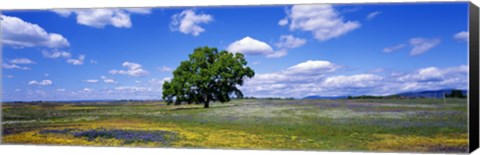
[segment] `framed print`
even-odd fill
[[[128,7],[1,10],[1,32],[2,54],[1,58],[2,104],[2,144],[135,147],[279,150],[376,152],[459,153],[468,153],[478,148],[478,7],[468,2],[420,2],[416,3],[371,3],[225,6]]]

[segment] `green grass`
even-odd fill
[[[468,147],[467,131],[467,99],[447,99],[447,104],[438,99],[405,99],[401,100],[385,99],[360,99],[356,100],[235,100],[225,104],[213,103],[210,108],[205,109],[200,105],[167,106],[162,102],[148,103],[130,103],[126,104],[110,103],[70,104],[52,104],[44,103],[39,105],[11,104],[3,105],[3,123],[4,135],[2,142],[9,143],[111,146],[131,146],[166,147],[158,143],[144,143],[138,142],[126,145],[120,141],[109,139],[101,139],[90,141],[69,135],[53,134],[44,135],[38,132],[48,129],[62,130],[66,128],[80,130],[85,130],[99,128],[114,129],[163,130],[178,133],[178,137],[169,147],[218,148],[304,150],[338,150],[361,151],[393,151],[416,152],[466,152]]]

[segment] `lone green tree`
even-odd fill
[[[255,72],[248,66],[243,54],[239,53],[231,53],[224,50],[219,52],[216,48],[201,47],[194,49],[193,53],[189,55],[189,60],[183,61],[181,63],[173,72],[173,78],[169,81],[164,82],[163,87],[162,98],[169,105],[173,103],[176,105],[184,103],[191,104],[204,104],[204,108],[209,108],[209,103],[215,101],[226,102],[230,101],[234,94],[238,98],[243,98],[243,93],[236,87],[243,85],[245,79],[254,77]]]

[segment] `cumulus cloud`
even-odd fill
[[[71,57],[71,53],[64,51],[60,51],[56,50],[49,52],[51,51],[43,50],[42,53],[45,58],[55,59],[58,58],[65,58],[67,59]]]
[[[334,9],[332,5],[325,4],[327,5],[294,5],[287,14],[288,19],[290,24],[290,30],[295,30],[308,31],[312,33],[317,40],[321,41],[325,41],[330,39],[337,38],[343,35],[360,27],[362,25],[357,21],[348,21],[344,20],[342,16]],[[282,21],[282,25],[287,22]]]
[[[28,84],[31,85],[45,86],[49,86],[54,84],[53,83],[51,80],[44,80],[40,81],[32,80],[33,81],[29,81]]]
[[[294,97],[301,98],[309,95],[330,96],[361,95],[388,95],[411,91],[434,90],[451,88],[458,89],[467,89],[468,66],[464,65],[444,68],[432,67],[427,67],[405,73],[387,74],[378,75],[374,73],[361,73],[349,75],[342,75],[340,70],[342,66],[331,62],[320,60],[310,60],[292,66],[277,72],[256,74],[252,79],[248,79],[241,88],[246,96],[269,97]]]
[[[230,44],[227,48],[228,51],[234,53],[238,53],[236,52],[242,53],[246,55],[264,55],[270,58],[276,58],[281,57],[286,55],[287,53],[285,50],[275,51],[273,49],[270,45],[262,41],[257,40],[248,36],[240,40],[234,42]]]
[[[17,59],[13,59],[7,62],[3,62],[2,64],[2,68],[7,69],[14,69],[25,70],[29,70],[32,68],[24,66],[20,66],[20,65],[24,65],[35,64],[35,62],[29,59],[25,58],[15,58]]]
[[[162,79],[158,79],[154,78],[149,81],[148,82],[153,85],[163,86],[164,82],[172,80],[171,79],[171,77],[166,77]]]
[[[89,93],[93,91],[93,89],[89,88],[84,88],[78,92],[83,93]]]
[[[302,46],[306,43],[305,39],[295,37],[291,35],[282,35],[279,40],[275,45],[278,49],[279,50],[274,50],[270,45],[265,42],[252,38],[249,36],[247,36],[230,44],[227,48],[228,51],[234,53],[238,53],[236,52],[242,53],[246,55],[263,55],[267,57],[268,58],[277,58],[281,57],[286,56],[288,52],[287,49],[296,48]]]
[[[118,86],[120,87],[116,87],[113,89],[120,91],[135,92],[148,92],[153,90],[152,88],[146,87],[130,86]]]
[[[267,58],[278,58],[283,57],[287,55],[287,51],[283,49],[284,50],[279,50],[266,55]]]
[[[125,10],[132,13],[143,14],[149,14],[151,13],[151,9],[147,8],[127,8],[123,9]]]
[[[7,69],[13,69],[26,70],[30,70],[30,69],[29,67],[19,66],[15,64],[3,63],[2,64],[2,68]]]
[[[260,93],[264,91],[267,93],[274,93],[275,90],[267,89],[270,88],[277,88],[281,86],[289,87],[287,88],[292,89],[308,89],[303,87],[305,84],[318,83],[319,79],[321,79],[341,68],[341,66],[328,61],[320,60],[310,60],[292,66],[280,71],[271,73],[256,74],[252,79],[248,79],[244,85],[245,91],[255,93]],[[282,89],[284,91],[288,91],[283,89]],[[300,95],[299,93],[295,95]]]
[[[296,97],[300,96],[305,95],[305,91],[315,91],[322,88],[320,87],[316,87],[320,84],[321,80],[335,71],[341,68],[341,66],[328,61],[320,60],[309,60],[297,64],[280,71],[271,73],[256,74],[252,79],[248,79],[242,87],[242,91],[244,91],[247,96],[252,96],[267,97],[271,96],[276,97]]]
[[[284,26],[288,24],[288,18],[284,18],[284,19],[279,20],[278,24],[281,26]]]
[[[302,46],[307,42],[306,39],[298,38],[291,35],[282,35],[280,38],[279,42],[278,42],[275,44],[277,48],[296,48]]]
[[[355,75],[347,76],[342,75],[338,76],[334,76],[326,78],[323,82],[323,86],[331,88],[359,88],[372,87],[378,85],[381,80],[383,80],[383,77],[371,74],[359,74]]]
[[[10,60],[10,63],[13,64],[35,64],[35,62],[27,58],[18,58]]]
[[[436,39],[418,38],[411,38],[409,42],[412,47],[413,45],[413,48],[410,53],[411,56],[419,55],[424,53],[435,47],[439,45],[441,41],[440,39]]]
[[[158,69],[162,72],[169,72],[173,71],[173,69],[169,67],[165,66],[162,66],[162,67]]]
[[[40,47],[59,48],[66,47],[70,46],[69,41],[60,34],[54,33],[49,33],[41,27],[39,25],[28,22],[16,17],[1,15],[0,21],[1,25],[2,35],[2,44],[20,48],[29,47]]]
[[[105,76],[101,76],[101,80],[102,79],[104,83],[108,83],[112,84],[117,83],[115,80],[108,78]]]
[[[259,84],[269,84],[286,82],[301,81],[310,81],[320,78],[341,68],[341,66],[328,61],[320,60],[307,60],[309,61],[302,62],[287,68],[283,70],[278,72],[259,74],[255,75],[253,79],[250,80],[250,84],[256,85]]]
[[[86,55],[79,55],[78,59],[75,59],[71,58],[67,60],[67,64],[68,63],[75,65],[82,65],[84,64],[85,56]]]
[[[197,36],[201,33],[205,31],[206,30],[199,25],[202,24],[207,24],[212,21],[213,21],[213,16],[208,14],[196,14],[195,11],[190,9],[191,10],[185,10],[178,14],[174,14],[171,18],[172,20],[170,24],[170,27],[172,31],[178,31],[185,34],[192,34],[193,36]]]
[[[390,47],[388,47],[383,49],[384,52],[388,53],[399,50],[407,46],[404,44],[400,44]]]
[[[267,55],[273,53],[273,50],[271,46],[266,43],[252,38],[248,36],[240,40],[234,42],[230,44],[227,48],[227,50],[233,53],[238,53],[236,52],[242,53],[248,55]]]
[[[453,37],[455,40],[468,42],[469,40],[469,32],[467,31],[463,31],[456,33]]]
[[[445,77],[450,75],[457,74],[465,74],[465,76],[468,72],[468,66],[464,65],[460,66],[441,69],[436,67],[428,67],[419,69],[412,73],[404,75],[398,78],[399,81],[404,81],[402,82],[411,81],[424,82],[439,81],[443,80]]]
[[[84,82],[91,83],[96,83],[100,80],[94,79],[87,79],[89,80],[84,80]]]
[[[285,72],[286,74],[299,75],[315,74],[332,72],[337,70],[338,69],[342,67],[338,65],[330,62],[329,61],[317,60],[308,60],[308,61],[300,63],[296,65],[289,67]]]
[[[449,88],[460,89],[467,89],[468,85],[468,79],[467,81],[468,71],[468,65],[460,65],[462,66],[449,67],[445,68],[431,67],[421,68],[417,70],[410,73],[398,75],[391,78],[393,81],[401,84],[396,89],[403,91],[430,90],[441,89]]]
[[[150,9],[138,8],[130,8],[126,9],[69,9],[71,10],[65,9],[57,9],[53,11],[63,17],[67,17],[73,14],[76,15],[76,19],[78,24],[84,25],[96,28],[103,28],[109,25],[119,28],[130,28],[132,25],[130,17],[131,13],[138,14],[148,14],[151,12]]]
[[[383,12],[379,11],[374,11],[376,12],[369,13],[366,18],[367,20],[371,20]]]
[[[43,50],[42,53],[43,57],[51,59],[63,58],[67,60],[65,61],[70,64],[77,65],[83,65],[86,56],[84,55],[79,55],[77,59],[72,58],[71,59],[72,55],[70,52],[55,50],[51,51]]]
[[[122,66],[127,68],[127,70],[110,70],[109,73],[112,74],[120,74],[132,76],[134,77],[145,76],[149,74],[146,70],[144,70],[140,64],[135,63],[126,61],[127,62],[122,63]]]

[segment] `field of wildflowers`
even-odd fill
[[[6,103],[2,105],[3,119],[3,133],[2,142],[12,144],[78,145],[87,146],[167,147],[186,148],[266,149],[299,150],[371,151],[420,152],[468,152],[467,99],[448,99],[447,104],[431,99],[417,99],[389,100],[385,99],[357,100],[235,100],[228,103],[212,103],[211,108],[205,109],[200,105],[167,106],[162,102],[142,103],[90,103],[86,104],[64,103],[44,103],[31,105],[14,103]]]

